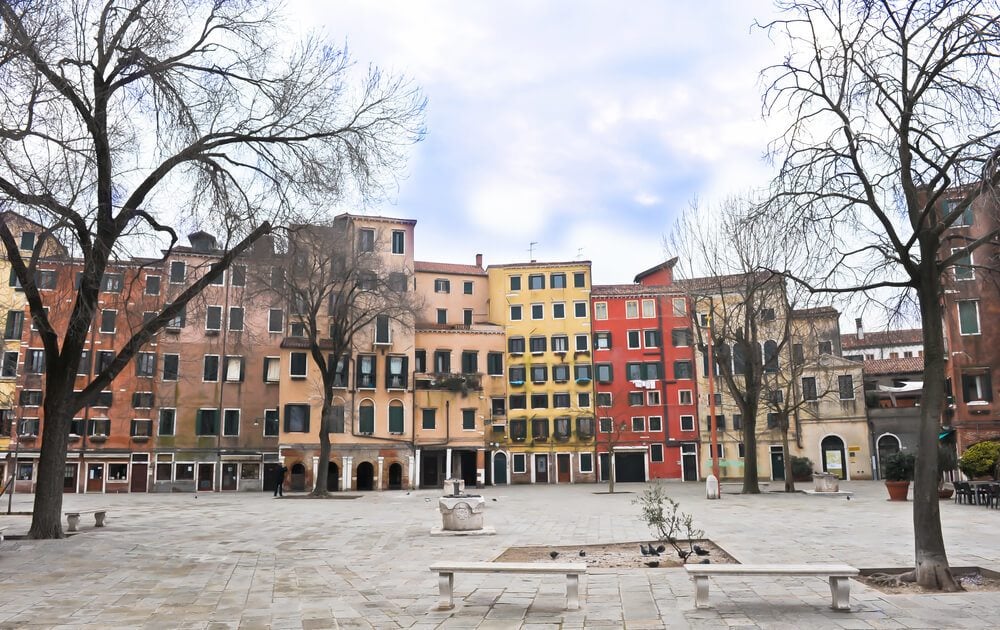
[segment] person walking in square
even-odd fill
[[[279,472],[279,477],[276,484],[274,491],[274,497],[283,496],[283,484],[285,476],[287,473],[288,469],[286,466],[282,465]]]

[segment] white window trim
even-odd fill
[[[687,317],[687,301],[683,298],[672,298],[671,306],[672,310],[672,315],[675,317]],[[683,308],[678,312],[677,306],[678,302],[682,304]]]
[[[661,395],[660,391],[656,390],[650,390],[646,392],[646,406],[657,406],[661,405]],[[655,402],[653,399],[655,396]]]
[[[574,313],[574,317],[580,319],[586,319],[588,314],[587,301],[574,301],[573,303]],[[584,307],[584,315],[577,315],[576,310],[577,306],[582,304]]]
[[[640,305],[640,318],[656,318],[656,301],[653,299],[642,299]],[[651,306],[652,313],[648,315],[646,313],[646,307],[647,305]]]
[[[693,404],[693,394],[692,390],[678,390],[678,405],[689,405]],[[686,394],[688,398],[687,402],[684,401],[684,395]]]
[[[262,437],[267,438],[272,438],[279,437],[281,430],[280,425],[281,421],[279,409],[275,408],[264,409],[264,414],[262,417]],[[267,421],[267,413],[273,411],[278,420],[277,424],[278,430],[276,434],[270,435],[266,433]]]
[[[242,355],[227,355],[223,360],[224,365],[223,367],[225,382],[229,383],[242,382],[241,373],[244,371],[245,365]],[[234,378],[230,378],[230,364],[235,361],[237,372]]]
[[[99,328],[99,332],[103,334],[115,334],[117,331],[117,316],[118,312],[117,309],[102,309],[101,314],[101,320]],[[114,313],[114,317],[113,321],[114,327],[112,330],[104,330],[103,326],[104,322],[104,313],[107,312]]]
[[[222,330],[223,324],[222,320],[223,312],[223,307],[220,305],[207,305],[205,313],[205,331],[209,331],[218,332]],[[219,326],[216,328],[209,328],[209,317],[210,309],[212,309],[216,307],[219,311]]]
[[[959,271],[959,266],[957,262],[952,268],[952,277],[954,281],[963,282],[975,280],[974,256],[974,252],[968,252],[968,269],[969,277],[960,278],[958,275]],[[953,255],[957,252],[961,251],[966,248],[951,248],[951,254]],[[964,267],[966,265],[960,265]]]
[[[293,379],[303,379],[308,378],[308,372],[309,358],[308,353],[302,352],[289,352],[289,377]],[[292,361],[292,356],[296,354],[301,354],[305,355],[306,359],[305,364],[305,371],[301,374],[296,374],[292,372],[294,361]]]
[[[227,325],[229,331],[240,332],[245,329],[245,325],[246,309],[241,306],[229,306],[229,315]],[[233,319],[232,315],[234,310],[238,310],[242,312],[242,315],[240,319],[240,328],[233,328]]]
[[[264,382],[269,384],[280,383],[280,356],[265,356],[263,360],[264,374]],[[277,365],[276,374],[274,379],[267,378],[269,362]]]
[[[240,435],[242,420],[240,408],[224,408],[221,420],[221,426],[220,428],[222,437],[239,437]],[[237,415],[237,432],[234,434],[227,433],[225,428],[226,422],[225,423],[226,414],[231,411],[236,411]]]
[[[638,300],[627,300],[625,303],[625,319],[639,319],[641,315],[640,307]],[[635,306],[635,315],[631,316],[629,314],[629,306],[630,304]]]
[[[268,316],[268,333],[273,333],[280,334],[284,333],[285,329],[285,322],[284,313],[283,309],[269,309]],[[281,314],[281,320],[278,329],[273,329],[271,326],[271,314],[276,311]]]
[[[510,321],[523,321],[523,306],[519,304],[515,305],[509,305],[509,317]],[[514,316],[514,309],[518,309],[519,312],[517,317]]]
[[[183,284],[186,280],[187,266],[185,261],[171,261],[171,262],[168,268],[168,284]],[[173,278],[173,269],[175,265],[181,265],[183,268],[183,273],[181,279],[176,281]]]
[[[593,469],[594,462],[592,453],[579,453],[577,458],[578,462],[578,469],[581,474],[591,474],[594,472]],[[581,456],[586,455],[589,457],[590,464],[589,468],[584,469],[583,462],[584,458]]]
[[[838,398],[843,401],[856,400],[856,382],[853,378],[853,375],[838,375]],[[845,398],[841,397],[840,384],[840,376],[850,376],[852,379],[852,385],[851,394],[852,394],[850,398]]]
[[[663,432],[663,417],[659,415],[651,415],[653,416],[648,416],[646,424],[648,432]],[[652,428],[652,423],[649,421],[653,418],[658,418],[660,427],[659,429]]]
[[[552,315],[553,319],[566,319],[566,302],[553,302],[552,305]],[[562,317],[556,314],[556,308],[561,304],[563,311]]]
[[[632,432],[642,433],[646,433],[646,420],[645,416],[630,416],[630,428]],[[641,420],[640,429],[636,430],[636,420]]]
[[[649,444],[649,453],[650,463],[661,463],[665,462],[665,450],[662,444]],[[659,459],[654,458],[654,450],[659,450]]]
[[[223,371],[222,362],[220,355],[216,354],[203,354],[202,372],[202,382],[208,382],[215,383],[219,382],[220,378],[220,372]],[[205,380],[205,363],[208,357],[216,357],[217,363],[216,379],[211,381]]]
[[[614,418],[606,416],[597,418],[597,429],[598,433],[604,433],[608,434],[610,433],[614,433],[615,424],[614,423]],[[611,431],[605,431],[601,428],[603,423],[601,422],[604,420],[609,420],[611,425]]]
[[[607,302],[595,302],[593,306],[593,319],[603,321],[608,319],[608,306]],[[603,317],[602,315],[603,310]]]
[[[533,303],[529,305],[529,313],[531,321],[539,321],[544,320],[545,316],[544,310],[544,303]],[[535,317],[535,306],[540,307],[541,313],[541,317]]]
[[[176,435],[177,425],[177,417],[176,408],[172,407],[161,407],[158,409],[156,430],[155,436],[160,436],[167,437]],[[160,426],[162,418],[162,412],[167,411],[173,411],[172,431],[168,434],[160,434]]]
[[[512,474],[523,474],[527,473],[527,453],[513,453],[511,457],[511,466]],[[521,464],[519,471],[517,463],[520,458]]]
[[[613,394],[610,392],[597,392],[595,402],[595,406],[605,408],[610,408],[613,404]],[[609,399],[609,404],[605,405],[599,404],[599,398],[606,395]]]
[[[695,417],[692,415],[685,414],[680,416],[679,417],[679,422],[680,430],[683,431],[692,432],[696,430]],[[690,424],[688,428],[685,428],[685,419],[690,419]]]
[[[397,256],[405,256],[406,250],[406,232],[403,230],[392,230],[390,236],[390,254]],[[397,252],[393,251],[395,243],[395,239],[397,234],[402,235],[402,252]]]
[[[956,303],[956,308],[958,316],[958,323],[960,336],[977,336],[982,334],[982,329],[980,317],[979,300],[958,300]],[[976,319],[976,332],[962,332],[961,315],[961,304],[966,303],[974,304]]]
[[[162,291],[162,279],[161,275],[155,274],[147,274],[145,277],[145,281],[143,285],[143,295],[152,296],[157,296],[161,295]],[[149,278],[156,278],[160,280],[158,291],[156,294],[147,293],[147,289],[149,282]]]
[[[627,349],[642,349],[642,344],[643,330],[626,330],[626,337]],[[638,344],[633,346],[630,338],[632,333],[636,333],[638,337]]]

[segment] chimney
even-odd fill
[[[481,268],[483,264],[483,254],[479,253],[477,253],[475,258],[476,262],[476,266]]]
[[[864,339],[864,331],[861,317],[855,319],[856,329],[856,337],[859,341]]]

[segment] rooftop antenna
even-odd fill
[[[583,255],[582,252],[583,252],[583,248],[581,247],[582,248],[578,248],[578,251],[576,257],[577,260],[581,259]]]
[[[529,243],[529,258],[531,262],[535,262],[533,251],[534,247],[539,243],[535,241],[533,241]]]

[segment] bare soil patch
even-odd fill
[[[938,595],[947,594],[940,591],[924,588],[914,583],[905,582],[891,585],[882,584],[874,580],[872,576],[877,574],[898,575],[911,571],[912,567],[900,568],[886,568],[861,569],[857,580],[874,589],[886,594],[931,594]],[[967,592],[1000,592],[1000,573],[975,566],[970,567],[951,567],[953,574]]]
[[[681,566],[682,562],[673,548],[667,545],[665,550],[658,556],[643,556],[640,550],[640,545],[657,547],[662,543],[656,542],[629,542],[625,543],[594,544],[570,546],[529,546],[509,548],[496,558],[493,562],[583,562],[590,568],[672,568]],[[739,563],[729,554],[709,539],[700,539],[693,542],[709,553],[704,556],[691,555],[688,564],[695,564],[706,559],[715,564],[734,564]],[[687,540],[680,543],[682,549],[688,550]],[[557,552],[556,558],[552,558],[551,552]]]

